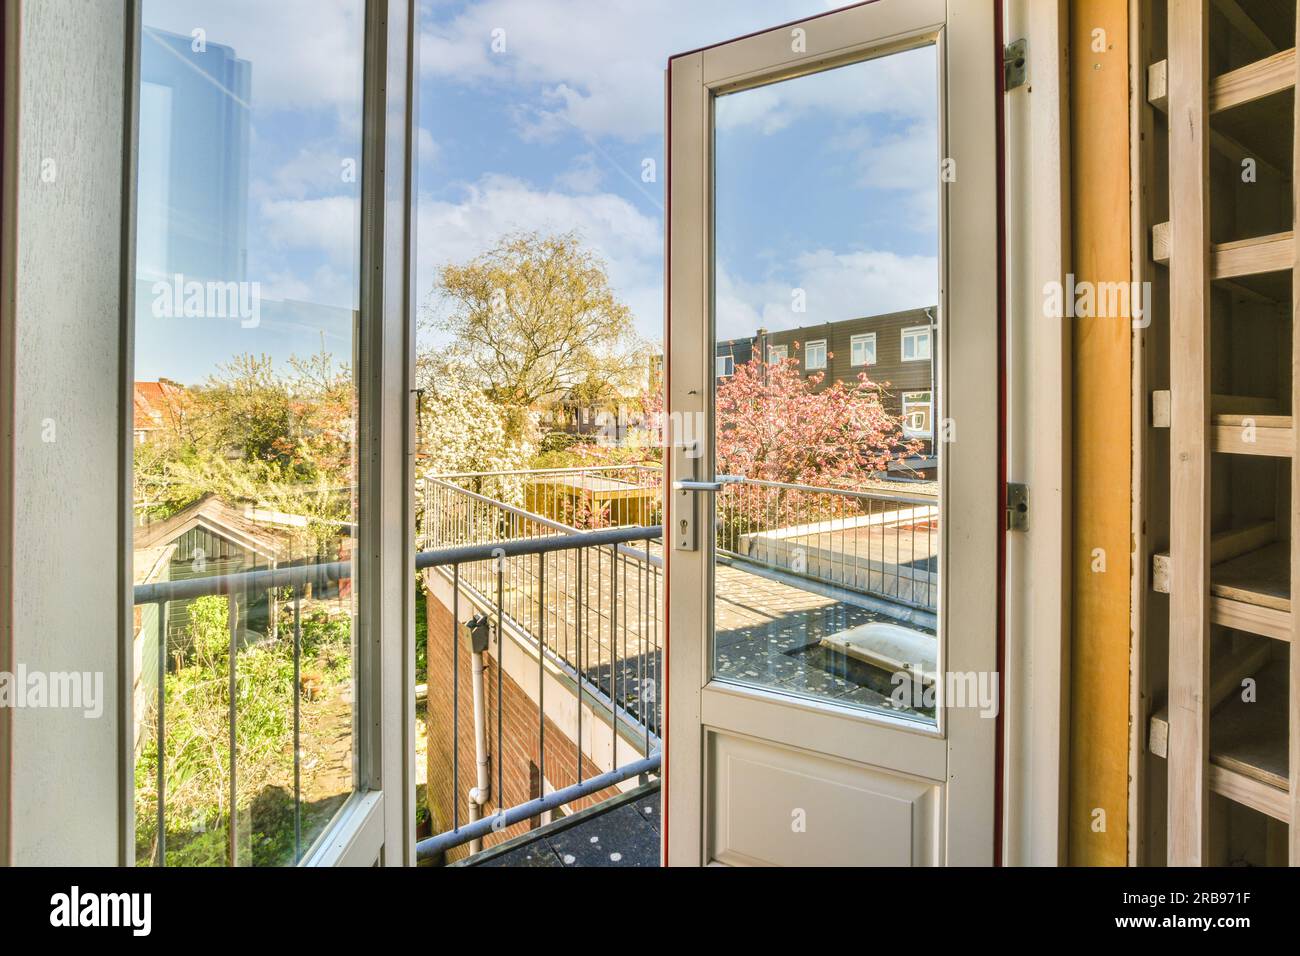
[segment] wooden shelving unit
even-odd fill
[[[1163,705],[1149,716],[1147,750],[1167,761],[1166,861],[1173,866],[1211,863],[1211,844],[1223,842],[1224,815],[1215,812],[1211,794],[1289,825],[1284,843],[1292,866],[1300,860],[1300,749],[1300,616],[1292,615],[1291,596],[1300,586],[1300,460],[1294,423],[1300,414],[1300,335],[1295,334],[1297,303],[1296,185],[1300,147],[1296,109],[1297,55],[1294,12],[1279,35],[1277,10],[1255,11],[1221,0],[1169,0],[1159,5],[1167,31],[1166,55],[1146,67],[1147,101],[1156,111],[1152,126],[1168,144],[1167,215],[1141,223],[1152,263],[1167,266],[1168,390],[1154,393],[1151,427],[1168,429],[1168,549],[1152,555],[1152,590],[1168,595],[1168,671]],[[1239,172],[1260,168],[1268,175],[1253,194],[1244,188],[1257,182]],[[1164,204],[1146,203],[1143,216]],[[1277,218],[1290,205],[1289,222]]]

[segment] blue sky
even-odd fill
[[[428,296],[439,264],[470,258],[513,229],[577,231],[606,262],[615,290],[633,311],[639,332],[651,343],[662,338],[664,133],[663,70],[669,55],[829,9],[824,0],[426,0],[422,5],[417,266],[421,298]],[[934,53],[926,48],[723,98],[718,102],[718,312],[721,337],[934,303],[936,281]],[[351,313],[357,298],[357,185],[340,177],[340,163],[360,157],[360,0],[146,0],[145,26],[184,37],[201,27],[212,54],[219,45],[248,64],[250,95],[230,108],[248,113],[244,279],[261,282],[263,314],[257,329],[229,320],[156,318],[145,289],[137,316],[137,378],[171,377],[194,383],[237,352],[267,353],[278,359],[326,348],[350,361]],[[180,229],[211,184],[184,163],[167,179],[168,157],[222,148],[220,132],[177,140],[171,130],[141,134],[141,224]],[[174,269],[164,253],[141,244],[140,281]],[[146,36],[179,74],[216,66],[196,53],[188,65]],[[807,289],[808,312],[791,313],[791,288]],[[646,159],[655,162],[655,181],[641,180]]]

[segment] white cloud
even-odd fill
[[[420,67],[423,74],[445,82],[475,84],[492,81],[513,87],[536,86],[540,99],[521,110],[519,121],[526,135],[543,139],[573,127],[587,134],[634,139],[663,131],[663,72],[670,56],[780,23],[825,12],[829,4],[812,0],[742,0],[702,3],[697,0],[569,0],[557,16],[557,5],[529,0],[483,0],[453,13],[443,4],[425,4],[421,27]],[[907,106],[907,90],[865,90],[866,102]],[[504,30],[505,51],[492,52],[493,30]],[[819,35],[809,26],[810,49],[814,49]]]
[[[773,276],[757,281],[745,281],[726,263],[720,263],[717,272],[717,336],[721,339],[748,336],[760,327],[775,331],[937,304],[938,288],[938,259],[930,256],[901,256],[891,252],[861,251],[842,253],[822,249],[801,253],[792,260],[786,276]],[[792,291],[797,288],[805,291],[806,311],[798,313],[792,310]]]
[[[349,265],[356,261],[360,229],[358,200],[345,196],[329,196],[320,198],[269,200],[262,203],[259,212],[267,237],[272,245],[284,250],[317,250],[325,252],[334,264]]]

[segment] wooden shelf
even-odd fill
[[[1225,111],[1294,87],[1296,71],[1296,50],[1291,48],[1225,73],[1210,81],[1208,108],[1211,115]],[[1168,67],[1165,59],[1148,66],[1148,102],[1157,109],[1167,113]]]
[[[1290,550],[1288,542],[1275,540],[1276,526],[1271,520],[1214,535],[1211,540],[1210,618],[1213,623],[1241,631],[1286,642],[1291,640],[1291,620],[1289,572]],[[1153,555],[1152,586],[1160,593],[1173,593],[1168,553]]]
[[[1289,458],[1293,455],[1295,446],[1291,416],[1254,414],[1213,414],[1211,425],[1211,450],[1220,453]]]
[[[1241,277],[1288,271],[1294,266],[1294,233],[1289,231],[1279,233],[1211,245],[1210,276],[1211,280],[1224,280]],[[1171,223],[1165,222],[1154,225],[1151,231],[1152,257],[1155,262],[1167,265],[1172,241]]]
[[[1283,154],[1273,150],[1259,148],[1264,137],[1277,121],[1279,113],[1290,113],[1290,105],[1268,101],[1256,109],[1231,111],[1223,106],[1213,115],[1215,122],[1208,131],[1211,147],[1238,168],[1244,159],[1250,158],[1263,170],[1284,180],[1291,179],[1290,165]],[[1149,65],[1147,69],[1147,99],[1149,104],[1161,113],[1167,113],[1168,64],[1165,59]],[[1233,96],[1232,87],[1243,87],[1244,74],[1234,71],[1223,76],[1227,96]],[[1275,63],[1263,70],[1271,81],[1281,81],[1285,90],[1290,84],[1282,77]],[[1260,69],[1257,63],[1242,69]],[[1253,100],[1247,98],[1234,105],[1242,105]],[[1293,55],[1293,51],[1285,51],[1281,56]],[[1259,62],[1269,63],[1268,59]]]
[[[1208,107],[1211,114],[1218,113],[1291,88],[1295,85],[1296,69],[1296,49],[1292,47],[1223,74],[1213,79],[1210,84]]]
[[[1285,822],[1290,819],[1287,740],[1288,712],[1288,671],[1285,662],[1263,663],[1258,647],[1253,647],[1222,670],[1231,681],[1217,680],[1213,691],[1219,693],[1221,702],[1211,716],[1209,771],[1207,781],[1212,791]],[[1149,750],[1158,756],[1168,756],[1169,730],[1167,711],[1163,709],[1151,718],[1149,733]],[[1256,678],[1256,699],[1251,703],[1241,700],[1241,681],[1246,677]]]

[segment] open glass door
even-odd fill
[[[673,58],[669,68],[668,464],[672,486],[667,528],[667,735],[665,751],[665,845],[668,864],[889,865],[988,864],[994,861],[997,622],[998,455],[995,44],[992,6],[931,0],[878,0]]]

